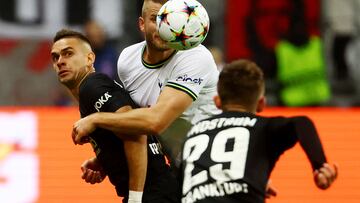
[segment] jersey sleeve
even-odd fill
[[[188,50],[180,56],[179,55],[178,61],[175,65],[174,71],[172,72],[171,76],[165,85],[179,90],[180,90],[186,93],[195,101],[205,84],[210,80],[216,80],[218,76],[218,71],[216,65],[212,56],[210,52],[203,47],[201,48],[195,48],[192,50]]]
[[[316,129],[313,123],[309,118],[305,117],[294,117],[292,119],[295,124],[295,130],[297,133],[297,137],[301,146],[305,152],[312,165],[313,169],[314,170],[319,168],[322,167],[323,163],[327,162],[325,154],[319,137]]]
[[[115,112],[120,108],[124,106],[130,106],[135,107],[135,105],[126,91],[122,88],[121,84],[117,83],[104,74],[100,74],[96,73],[96,74],[89,76],[85,82],[80,88],[79,97],[80,105],[85,106],[92,112]]]
[[[271,131],[268,135],[271,135],[271,140],[274,146],[277,148],[279,153],[281,153],[287,149],[295,145],[296,142],[299,142],[302,148],[306,154],[308,158],[311,163],[313,170],[320,168],[323,164],[327,162],[326,158],[321,142],[314,124],[308,117],[304,116],[298,116],[296,117],[291,117],[287,118],[279,117],[274,119],[272,124]]]

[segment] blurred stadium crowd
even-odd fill
[[[334,106],[347,107],[360,106],[360,16],[355,14],[360,8],[360,0],[218,0],[200,0],[209,13],[211,22],[209,35],[204,43],[212,52],[220,70],[223,64],[239,58],[248,58],[257,62],[264,70],[267,80],[267,98],[270,106]],[[90,39],[97,57],[95,67],[98,71],[103,72],[116,79],[116,63],[119,52],[128,45],[141,41],[142,37],[137,27],[137,19],[141,10],[142,0],[35,0],[1,0],[0,8],[0,106],[31,106],[54,105],[61,106],[72,105],[73,101],[63,87],[59,85],[52,70],[49,53],[52,37],[58,29],[66,27],[83,31]]]

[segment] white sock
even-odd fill
[[[142,199],[143,191],[131,191],[130,189],[129,194],[128,203],[141,203],[142,201]]]

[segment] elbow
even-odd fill
[[[160,135],[166,128],[166,127],[161,120],[157,119],[153,119],[149,124],[148,127],[149,133],[153,135]]]

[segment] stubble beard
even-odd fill
[[[166,43],[165,41],[161,40],[159,36],[156,36],[156,38],[154,35],[150,36],[147,38],[151,40],[145,40],[147,41],[147,45],[152,49],[158,51],[166,51],[170,49],[171,49]]]

